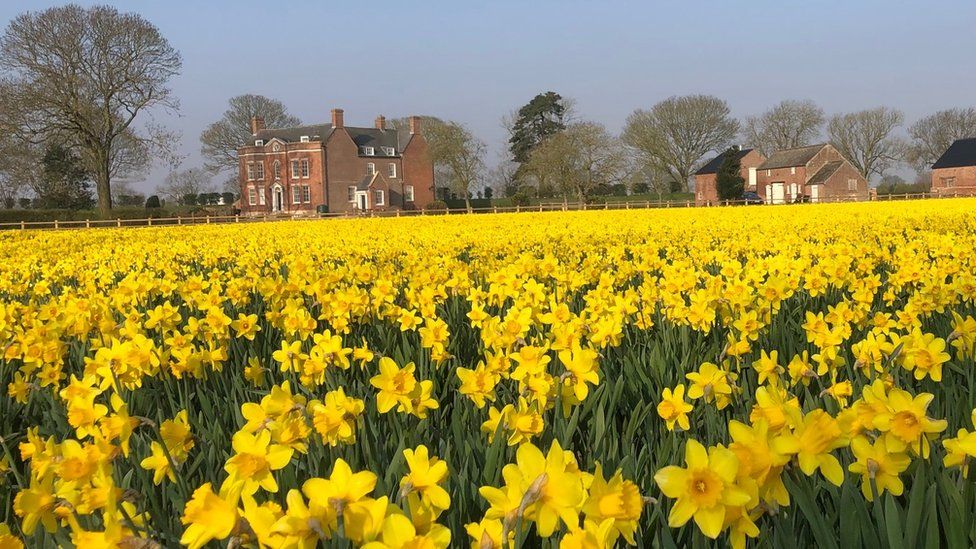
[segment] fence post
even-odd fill
[[[210,216],[208,216],[210,215],[206,216],[206,223],[209,224],[210,224]]]
[[[23,230],[27,227],[25,227],[25,222],[23,219],[20,223],[21,227],[21,230]]]
[[[543,210],[543,206],[541,202],[539,205],[539,212],[541,213]]]
[[[54,229],[58,229],[59,222],[56,218],[54,221]]]
[[[121,228],[121,218],[117,218],[117,227]]]
[[[516,213],[520,213],[520,204],[517,204],[516,207]]]
[[[493,205],[493,213],[496,214],[498,213],[498,209],[496,204],[494,207]]]
[[[90,220],[88,219],[86,219],[86,228],[90,228]]]
[[[239,215],[235,215],[235,223],[239,223],[240,219],[240,217]]]
[[[150,217],[148,218],[147,219],[147,224],[148,226],[152,226],[152,218]]]

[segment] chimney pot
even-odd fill
[[[417,134],[421,133],[421,118],[418,116],[409,116],[409,128],[410,134]]]
[[[256,134],[260,131],[265,129],[265,122],[263,117],[255,116],[251,118],[251,127],[252,135]]]
[[[344,127],[344,112],[342,108],[336,108],[332,110],[332,125],[334,129],[339,129]]]
[[[387,129],[386,128],[386,121],[384,116],[383,115],[379,115],[375,120],[375,125],[376,129],[383,130]]]

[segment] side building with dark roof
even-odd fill
[[[408,128],[397,130],[388,128],[384,116],[377,117],[373,128],[345,126],[343,109],[333,109],[331,123],[278,129],[266,128],[261,117],[251,120],[252,140],[238,149],[241,211],[245,215],[281,214],[311,215],[321,206],[329,212],[421,209],[433,202],[435,197],[433,167],[428,154],[428,145],[423,135],[420,117],[410,117]]]
[[[938,195],[947,196],[976,196],[976,137],[955,140],[946,151],[932,166],[932,175],[931,192]]]
[[[868,182],[849,161],[845,159],[837,149],[829,144],[818,144],[773,152],[758,168],[757,187],[756,191],[766,203],[777,204],[805,201],[813,202],[855,200],[867,200],[869,196]]]
[[[695,201],[698,206],[719,204],[719,198],[717,190],[717,172],[724,161],[729,150],[712,158],[694,174],[695,188]],[[745,181],[745,191],[755,191],[757,182],[757,167],[765,161],[765,157],[756,149],[746,149],[738,148],[735,152],[740,162],[740,173]]]

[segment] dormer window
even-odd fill
[[[383,147],[382,149],[385,155],[390,156],[394,156],[396,150],[392,147]]]
[[[309,141],[309,136],[301,136],[300,138],[300,142],[303,143],[308,143]]]
[[[365,155],[370,156],[375,155],[375,148],[370,146],[365,146],[361,147],[362,154]]]
[[[264,140],[256,140],[254,144],[256,145],[254,146],[263,146],[264,144]]]

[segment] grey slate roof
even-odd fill
[[[364,176],[357,184],[357,191],[364,191],[368,190],[373,181],[377,176],[379,172],[375,172],[375,173]]]
[[[726,151],[713,158],[701,168],[693,174],[696,175],[704,175],[717,173],[717,171],[723,162],[728,151]],[[753,150],[752,148],[737,150],[737,158],[740,160]]]
[[[832,161],[827,163],[810,178],[806,183],[806,185],[810,185],[823,184],[843,165],[843,161]]]
[[[827,145],[825,144],[818,144],[808,146],[778,151],[772,153],[766,161],[757,168],[760,170],[804,166],[818,153]]]
[[[393,147],[395,156],[399,156],[412,137],[407,129],[399,130],[355,127],[345,126],[345,128],[358,147],[374,147],[374,155],[364,155],[360,149],[360,156],[373,156],[382,157],[391,156],[384,153],[383,147]],[[267,142],[275,138],[288,143],[300,142],[302,136],[307,136],[313,141],[326,141],[334,130],[331,124],[317,124],[290,128],[270,129],[262,130],[252,136],[256,140],[263,140]]]
[[[933,169],[972,166],[976,166],[976,137],[955,140],[946,151],[932,166]]]

